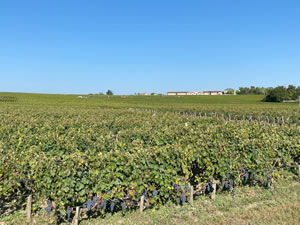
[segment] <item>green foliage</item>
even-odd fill
[[[293,85],[289,85],[287,89],[283,86],[279,86],[268,90],[266,95],[264,99],[265,102],[281,102],[285,100],[295,100],[299,98],[300,94],[300,86],[298,87],[297,87]]]
[[[289,98],[289,94],[286,89],[282,86],[279,86],[279,87],[269,90],[264,100],[264,101],[271,102],[282,102],[283,100],[287,100]]]
[[[290,85],[288,89],[283,86],[278,86],[278,87],[268,90],[268,91],[264,99],[264,101],[269,102],[282,102],[284,100],[290,100],[294,94],[295,89],[294,88],[290,88]]]
[[[95,195],[108,201],[117,199],[135,201],[134,207],[146,189],[148,193],[147,205],[158,206],[170,200],[174,200],[183,193],[174,191],[174,184],[183,186],[187,183],[192,183],[202,194],[212,177],[221,180],[230,172],[235,180],[240,179],[242,167],[263,177],[275,162],[279,166],[289,164],[299,153],[299,128],[298,123],[300,112],[297,104],[277,104],[261,102],[262,96],[188,96],[181,97],[173,96],[111,96],[91,95],[80,98],[76,95],[56,95],[1,93],[0,96],[14,96],[19,100],[15,102],[0,102],[0,205],[9,200],[14,201],[20,195],[34,194],[34,198],[38,203],[50,199],[56,203],[58,211],[65,215],[65,208],[82,205],[88,199],[92,199]],[[156,189],[158,193],[156,197],[153,193]],[[243,182],[236,182],[237,186]],[[18,201],[12,204],[21,204]]]
[[[224,179],[229,172],[235,179],[239,179],[242,166],[250,172],[263,175],[272,168],[275,162],[281,165],[285,165],[291,162],[295,156],[299,155],[299,127],[295,125],[276,126],[264,123],[256,124],[246,121],[227,121],[222,118],[197,118],[182,116],[173,113],[147,112],[130,111],[123,109],[75,108],[40,107],[13,105],[3,105],[0,110],[0,199],[14,198],[17,194],[33,193],[35,198],[43,200],[50,199],[56,202],[58,210],[63,213],[66,208],[80,205],[95,195],[106,200],[123,199],[124,195],[132,201],[137,201],[146,189],[149,192],[149,205],[159,205],[176,198],[174,183],[182,186],[186,183],[192,183],[197,190],[209,182],[213,177],[219,180]],[[19,179],[26,180],[25,188],[20,185]],[[158,190],[158,196],[153,195],[154,190]]]

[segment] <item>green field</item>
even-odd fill
[[[72,95],[38,94],[10,93],[0,93],[0,96],[12,96],[17,98],[18,100],[14,105],[35,105],[39,106],[43,105],[68,107],[71,106],[98,107],[96,106],[111,108],[130,108],[130,107],[162,110],[167,111],[186,111],[207,112],[234,113],[247,115],[256,114],[262,115],[266,114],[277,115],[277,116],[288,115],[299,118],[300,110],[298,103],[270,103],[262,102],[263,96],[258,95],[214,96],[124,96],[88,95]],[[84,98],[78,98],[78,96],[82,96]]]
[[[288,123],[296,123],[300,124],[300,108],[298,103],[270,103],[262,102],[264,96],[256,95],[238,95],[234,96],[230,95],[226,96],[124,96],[88,95],[72,95],[38,94],[12,93],[0,93],[0,96],[11,96],[16,98],[18,102],[9,104],[7,105],[16,106],[39,107],[43,106],[52,107],[60,107],[64,108],[77,107],[94,108],[98,107],[105,108],[127,109],[131,108],[138,109],[148,109],[165,112],[179,112],[196,113],[207,116],[214,116],[241,120],[242,119],[254,120],[272,122],[279,122],[279,120],[283,120]],[[78,98],[78,96],[82,96],[82,98]]]
[[[17,97],[20,104],[40,104],[63,105],[79,105],[86,104],[90,105],[115,106],[129,107],[131,106],[146,107],[177,108],[195,108],[200,107],[203,105],[243,105],[259,107],[272,107],[297,108],[297,103],[271,103],[261,102],[264,96],[260,95],[240,95],[232,96],[234,95],[222,96],[136,96],[132,95],[126,96],[117,96],[95,95],[68,95],[46,94],[13,93],[5,93],[1,92],[0,96],[13,96]],[[89,97],[87,98],[78,98],[78,96]]]
[[[186,215],[176,217],[177,207],[185,211],[191,210],[187,202],[191,195],[196,198],[194,211],[197,215],[187,217],[203,224],[215,224],[222,216],[210,216],[216,211],[235,218],[231,220],[225,220],[224,224],[238,224],[243,218],[238,216],[243,210],[236,211],[236,207],[242,207],[245,187],[262,190],[273,184],[275,189],[278,181],[278,191],[271,206],[277,208],[280,200],[286,202],[283,207],[290,207],[282,193],[282,188],[297,187],[292,193],[299,199],[299,185],[295,180],[297,176],[300,153],[300,128],[299,123],[300,109],[297,103],[265,103],[261,101],[263,96],[127,96],[83,95],[62,95],[7,93],[0,93],[0,221],[11,224],[24,223],[23,217],[27,196],[33,195],[33,216],[35,224],[43,224],[46,217],[54,223],[65,223],[74,217],[74,211],[77,206],[89,211],[82,213],[82,224],[143,224],[143,218],[134,213],[140,206],[140,198],[144,195],[145,215],[148,224],[176,224],[185,220]],[[216,209],[212,204],[206,209],[201,202],[206,200],[217,189]],[[280,219],[283,224],[294,224],[299,217],[284,219],[281,211]],[[240,192],[240,198],[236,203],[228,197]],[[290,214],[300,209],[294,200]],[[271,197],[266,189],[258,198]],[[259,220],[244,220],[250,223],[259,224]],[[271,217],[268,221],[273,224],[277,217]],[[45,209],[49,208],[50,216],[45,215]],[[167,219],[159,222],[165,212]],[[229,212],[223,212],[222,204],[227,204],[224,210]],[[272,210],[264,204],[266,211]],[[119,217],[123,212],[124,218]],[[201,219],[200,214],[206,215]],[[284,185],[285,180],[290,182]],[[255,204],[255,198],[251,200]]]

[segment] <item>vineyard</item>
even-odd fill
[[[277,169],[288,169],[297,174],[300,157],[300,132],[299,119],[300,111],[296,104],[292,105],[270,104],[262,105],[253,103],[242,106],[215,104],[206,105],[187,103],[162,107],[158,104],[151,103],[133,103],[126,99],[124,103],[118,103],[123,100],[114,96],[116,100],[94,97],[79,100],[74,96],[59,97],[55,96],[35,97],[30,100],[17,95],[6,99],[18,99],[18,101],[0,103],[0,215],[16,210],[25,204],[28,196],[33,197],[33,213],[40,210],[57,215],[61,221],[72,221],[76,212],[76,207],[80,207],[89,216],[104,216],[121,210],[124,215],[128,210],[145,209],[160,206],[172,201],[180,205],[191,203],[194,196],[209,195],[222,191],[235,192],[236,188],[243,185],[254,185],[271,186]]]

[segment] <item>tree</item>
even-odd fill
[[[261,87],[250,86],[250,88],[248,87],[240,87],[238,91],[237,92],[238,95],[265,95],[269,88]]]
[[[251,95],[255,94],[255,90],[256,90],[255,86],[251,86],[248,94],[252,94]]]
[[[292,98],[293,100],[296,92],[296,87],[293,85],[289,85],[287,89],[289,99],[291,100]]]
[[[299,98],[300,94],[300,86],[298,86],[295,91],[293,98],[294,100],[295,98],[295,100]]]
[[[113,92],[111,90],[107,90],[106,95],[113,95]]]
[[[264,99],[264,101],[269,102],[283,102],[281,101],[286,100],[290,97],[289,96],[287,89],[283,86],[278,86],[278,87],[271,89],[269,89]]]
[[[224,90],[224,93],[227,94],[234,94],[234,89],[230,88],[228,88]]]
[[[263,87],[256,87],[254,93],[256,95],[261,95],[265,94],[265,88]]]
[[[249,88],[247,87],[239,87],[239,89],[238,94],[241,95],[249,94]]]

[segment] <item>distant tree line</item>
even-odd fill
[[[258,87],[253,86],[249,87],[240,87],[238,91],[236,93],[239,95],[263,95],[271,88]]]

